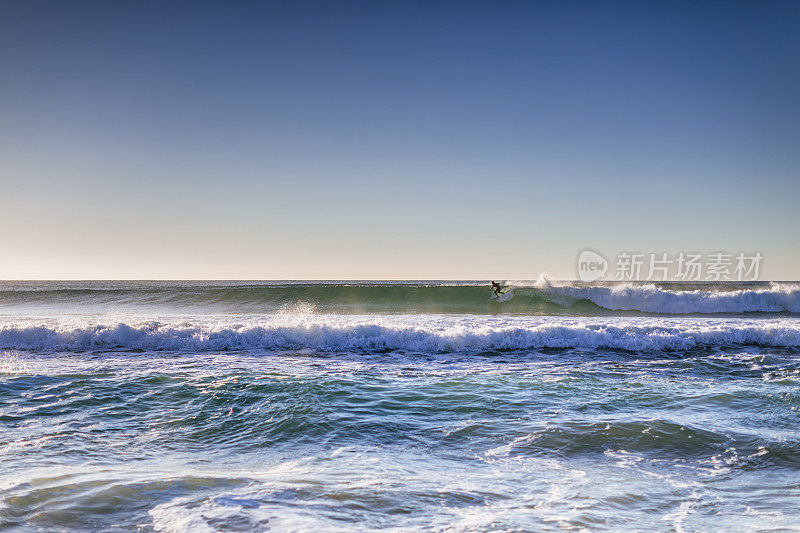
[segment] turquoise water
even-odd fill
[[[672,308],[663,312],[606,308],[593,301],[554,302],[558,294],[587,287],[545,287],[537,298],[563,307],[563,312],[542,315],[494,308],[477,314],[489,291],[484,288],[470,312],[391,309],[390,286],[370,304],[381,312],[331,311],[324,302],[297,298],[255,314],[252,308],[270,289],[234,286],[235,297],[214,285],[214,300],[196,301],[207,285],[131,288],[95,285],[65,294],[48,286],[4,287],[0,325],[0,528],[23,531],[169,531],[332,530],[515,531],[522,530],[787,531],[800,526],[800,322],[792,310],[793,287],[619,287],[627,308],[643,290],[651,306],[654,293]],[[758,304],[785,303],[786,310],[730,310]],[[313,289],[340,295],[348,290],[333,286]],[[709,299],[728,309],[707,314]],[[677,304],[696,307],[675,314]],[[596,296],[603,304],[616,295]]]

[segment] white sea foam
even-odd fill
[[[609,310],[638,311],[665,314],[751,313],[758,312],[770,313],[781,312],[800,313],[800,286],[774,284],[768,288],[735,290],[701,290],[679,291],[660,288],[653,284],[641,285],[622,283],[610,287],[602,286],[581,286],[573,284],[552,282],[543,276],[532,286],[559,305],[568,306],[579,300],[588,300],[599,306]]]
[[[737,345],[752,345],[800,348],[800,319],[695,319],[535,317],[484,317],[404,315],[398,316],[282,315],[269,318],[257,317],[231,322],[217,320],[193,319],[159,322],[130,320],[120,323],[94,323],[90,320],[37,322],[33,320],[0,324],[0,350],[73,351],[117,349],[155,351],[297,350],[306,349],[328,352],[400,351],[425,353],[472,352],[487,350],[518,350],[544,348],[608,348],[642,352],[684,350],[705,347]]]

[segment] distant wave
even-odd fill
[[[652,320],[644,319],[607,321],[567,319],[490,320],[486,319],[461,320],[457,317],[434,321],[399,317],[395,320],[358,319],[326,321],[325,316],[312,319],[296,318],[245,324],[171,323],[150,322],[138,324],[84,325],[7,324],[0,329],[0,349],[40,351],[133,350],[156,351],[301,350],[307,349],[326,352],[370,352],[393,351],[426,353],[473,352],[492,350],[517,350],[547,348],[608,348],[638,352],[684,350],[707,347],[750,345],[800,348],[800,320]]]
[[[574,282],[553,282],[541,277],[537,282],[509,282],[504,285],[514,289],[514,298],[503,302],[491,301],[488,284],[477,282],[428,282],[396,283],[390,282],[284,283],[146,282],[115,282],[111,284],[105,282],[16,284],[0,283],[0,314],[21,315],[51,312],[55,314],[120,312],[130,314],[154,316],[158,314],[276,314],[302,306],[325,313],[344,314],[463,314],[484,315],[507,314],[539,316],[597,316],[662,314],[667,315],[730,314],[800,314],[800,285],[793,283],[752,284],[734,283],[683,284],[667,283],[654,284],[628,283],[586,284]]]

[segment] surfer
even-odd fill
[[[496,296],[496,297],[500,295],[505,294],[505,292],[501,290],[501,288],[500,284],[494,281],[491,282],[492,288]]]

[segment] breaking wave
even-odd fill
[[[787,282],[761,283],[606,283],[552,282],[543,277],[534,282],[506,282],[505,286],[514,291],[513,298],[503,302],[490,300],[489,284],[480,282],[219,282],[76,282],[0,283],[0,313],[9,315],[118,312],[152,316],[163,314],[275,314],[301,307],[332,314],[445,314],[563,316],[663,315],[756,314],[800,315],[800,284]]]
[[[619,311],[638,311],[657,314],[704,314],[727,313],[733,314],[754,313],[800,313],[800,285],[772,284],[765,288],[729,290],[710,288],[690,290],[672,290],[659,287],[654,284],[641,285],[626,283],[622,283],[609,286],[584,286],[565,284],[554,284],[545,279],[541,279],[533,286],[543,294],[552,296],[555,303],[568,306],[577,301],[589,301],[604,309]]]
[[[350,318],[317,316],[310,318],[294,317],[241,324],[189,323],[165,323],[161,322],[69,325],[37,324],[8,324],[0,328],[0,349],[54,352],[100,350],[160,351],[309,350],[324,352],[358,352],[469,353],[497,350],[522,350],[548,348],[605,348],[639,352],[658,352],[745,345],[783,347],[793,349],[800,347],[800,322],[795,319],[777,320],[634,319],[609,321],[549,318],[470,319],[459,317],[385,317]]]

